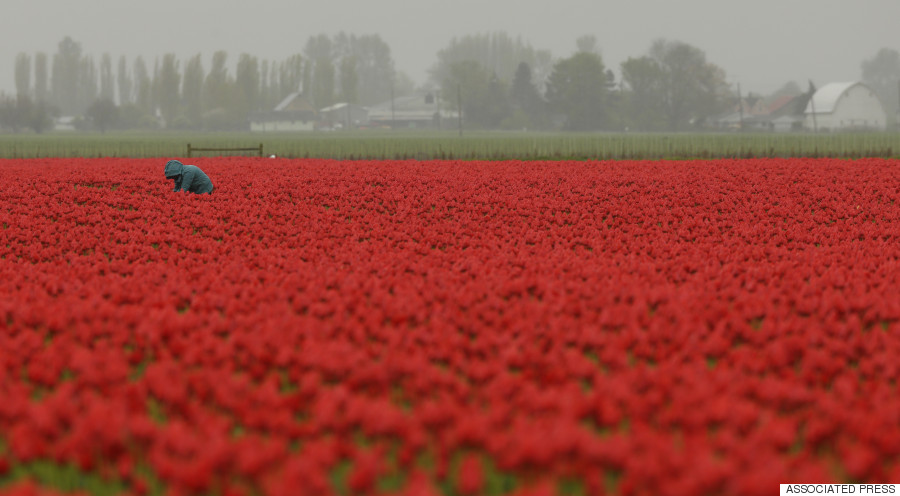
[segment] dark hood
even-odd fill
[[[171,178],[176,177],[182,175],[184,166],[180,161],[175,160],[171,160],[166,163],[165,168],[165,178]]]

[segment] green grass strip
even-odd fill
[[[102,134],[79,133],[13,134],[0,135],[0,158],[84,157],[185,158],[189,142],[195,148],[238,148],[263,146],[264,154],[288,158],[316,158],[350,160],[368,159],[381,160],[413,159],[418,160],[631,160],[796,157],[862,158],[867,157],[900,158],[900,133],[670,133],[574,133],[477,131],[467,132],[461,137],[449,132],[431,131],[369,131],[285,133],[218,133],[122,132]],[[194,157],[232,155],[255,156],[254,152],[198,152]]]

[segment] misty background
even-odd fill
[[[261,80],[243,84],[258,85],[244,113],[267,108],[287,94],[285,84],[299,81],[317,109],[342,100],[367,105],[417,90],[448,94],[454,85],[471,91],[470,104],[477,103],[476,88],[481,87],[483,102],[492,102],[499,93],[514,101],[518,63],[527,61],[530,80],[541,100],[556,100],[555,113],[565,113],[566,92],[577,91],[561,82],[573,77],[605,83],[608,91],[595,102],[598,109],[627,104],[615,101],[615,88],[629,87],[627,64],[647,80],[653,68],[638,64],[651,58],[662,64],[667,54],[686,47],[699,65],[710,70],[705,86],[718,100],[705,101],[707,115],[728,110],[724,96],[741,86],[742,96],[766,96],[786,89],[803,92],[811,81],[820,86],[830,82],[864,80],[863,65],[879,62],[889,74],[900,42],[894,26],[900,17],[900,3],[895,0],[760,0],[753,2],[710,0],[646,0],[607,2],[570,0],[404,1],[399,0],[310,2],[281,0],[261,0],[253,3],[203,0],[114,1],[110,0],[46,1],[6,0],[0,10],[0,92],[11,98],[22,92],[16,69],[27,57],[30,98],[38,104],[36,66],[46,65],[46,91],[53,94],[53,59],[68,49],[71,56],[90,59],[89,78],[95,79],[96,93],[51,103],[58,116],[87,111],[88,106],[111,95],[114,104],[138,103],[140,88],[135,88],[142,64],[149,79],[158,81],[154,101],[144,102],[165,114],[171,124],[178,113],[207,114],[214,109],[207,93],[199,108],[188,111],[187,94],[168,104],[158,84],[168,84],[182,93],[191,77],[202,77],[201,88],[211,91],[209,75],[217,70],[233,84],[241,71],[253,69]],[[588,129],[622,124],[629,119],[607,115],[603,124],[588,123]],[[885,88],[883,98],[893,119],[896,93]],[[131,82],[124,101],[119,80],[122,65]],[[602,79],[591,73],[597,65],[580,54],[592,53],[602,69]],[[484,127],[500,127],[487,115],[480,117]],[[312,95],[330,77],[332,89]],[[510,127],[511,109],[498,109]],[[115,82],[103,89],[104,70]],[[481,54],[476,66],[460,64]],[[520,85],[518,109],[525,109],[524,103]],[[168,63],[169,83],[162,83]],[[678,116],[654,116],[677,121]],[[557,85],[550,81],[556,69]]]

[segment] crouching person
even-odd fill
[[[214,190],[213,185],[209,177],[199,168],[193,165],[186,165],[176,160],[169,160],[165,166],[165,177],[174,181],[174,192],[183,190],[191,193],[200,194],[206,193],[211,194]]]

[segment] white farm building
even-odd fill
[[[805,111],[805,128],[831,131],[854,130],[885,130],[887,121],[887,116],[884,106],[871,88],[860,82],[850,82],[846,83],[830,83],[817,90],[807,104]]]

